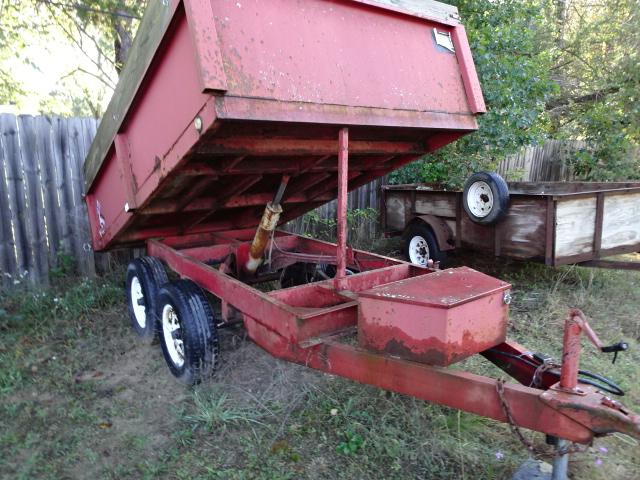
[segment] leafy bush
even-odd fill
[[[362,209],[355,209],[347,211],[348,236],[349,244],[357,248],[370,248],[375,240],[371,234],[376,229],[375,226],[378,221],[378,210],[373,208],[366,208]],[[320,215],[316,209],[305,214],[302,219],[302,225],[301,230],[304,235],[326,241],[335,241],[337,232],[337,222],[335,218],[325,218]]]

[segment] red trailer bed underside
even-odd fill
[[[256,227],[264,204],[272,197],[284,174],[291,177],[284,199],[281,224],[337,197],[337,139],[340,128],[350,128],[350,169],[348,189],[353,190],[478,128],[475,115],[484,111],[484,103],[463,26],[459,22],[455,8],[436,2],[369,0],[244,1],[174,0],[152,3],[142,23],[128,63],[86,161],[87,197],[95,249],[102,250],[159,236]],[[450,50],[437,43],[450,42]]]

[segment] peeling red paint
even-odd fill
[[[406,359],[433,365],[446,366],[504,342],[508,317],[508,308],[502,300],[504,293],[511,285],[464,267],[434,273],[429,275],[402,280],[361,292],[358,327],[360,345],[373,351],[388,353]]]

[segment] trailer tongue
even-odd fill
[[[640,419],[601,392],[616,385],[590,382],[579,376],[576,340],[583,329],[596,340],[585,319],[574,311],[567,322],[563,365],[551,364],[506,339],[510,285],[467,268],[439,271],[348,248],[346,234],[347,192],[477,129],[475,116],[485,109],[466,37],[455,8],[435,2],[365,0],[173,1],[151,2],[127,64],[85,164],[87,195],[94,247],[98,250],[145,243],[149,257],[133,261],[126,277],[132,324],[143,338],[153,338],[158,328],[165,357],[173,374],[187,383],[198,382],[214,370],[219,358],[216,327],[242,320],[251,339],[274,356],[324,371],[588,445],[595,436],[618,431],[640,438]],[[275,231],[275,227],[338,196],[338,245]],[[444,367],[479,352],[523,384],[516,385]],[[265,293],[250,285],[274,280],[291,287]],[[201,288],[220,299],[220,318],[216,318]],[[167,282],[165,265],[189,280]],[[623,350],[620,344],[603,350]]]

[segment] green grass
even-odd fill
[[[122,287],[122,272],[94,281],[61,277],[52,289],[38,292],[27,289],[0,293],[0,478],[317,479],[506,479],[528,456],[507,426],[487,419],[365,386],[274,359],[243,338],[242,330],[223,331],[223,366],[216,379],[187,390],[171,378],[157,347],[138,345],[129,327]],[[473,263],[476,268],[511,282],[514,295],[508,336],[531,349],[560,357],[563,319],[569,306],[582,308],[605,343],[628,340],[632,350],[620,355],[616,364],[584,343],[582,367],[611,377],[629,392],[623,402],[640,412],[640,363],[639,340],[640,273],[565,267],[556,270],[538,265],[459,257],[453,263]],[[572,456],[573,479],[634,479],[640,469],[639,443],[620,435],[598,440],[591,452]],[[495,377],[505,375],[478,356],[455,366]],[[537,445],[544,446],[543,435],[525,432]]]

